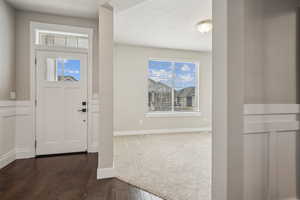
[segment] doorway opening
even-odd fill
[[[211,200],[212,160],[212,136],[211,132],[212,120],[212,32],[212,0],[199,1],[195,0],[177,1],[165,0],[167,1],[145,1],[124,11],[114,9],[114,73],[114,168],[116,176],[120,179],[142,188],[166,199],[179,200],[183,199],[196,200]]]

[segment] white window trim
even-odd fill
[[[188,63],[192,63],[196,65],[196,75],[197,73],[196,80],[197,85],[196,88],[196,96],[198,104],[198,109],[197,111],[187,112],[181,111],[183,112],[178,111],[174,111],[174,107],[172,102],[172,105],[172,111],[161,112],[159,111],[149,111],[148,105],[147,108],[147,112],[145,113],[145,117],[153,118],[158,117],[198,117],[202,116],[200,104],[200,77],[200,65],[199,61],[191,60],[193,59],[181,58],[183,59],[177,58],[165,58],[167,59],[161,58],[148,58],[147,69],[147,106],[148,104],[148,97],[149,93],[148,90],[148,75],[149,61],[154,61],[169,62],[173,63],[177,62]],[[174,101],[174,88],[172,91],[172,101],[173,103]]]

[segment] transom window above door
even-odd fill
[[[35,44],[38,45],[48,47],[54,47],[73,48],[84,49],[88,49],[88,35],[84,34],[73,33],[67,32],[54,31],[48,30],[36,29],[35,36]]]
[[[197,63],[189,62],[168,61],[162,60],[150,60],[148,64],[148,112],[153,113],[171,113],[194,112],[199,112],[199,88],[198,84],[199,70],[198,71],[199,66]]]

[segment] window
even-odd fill
[[[47,58],[46,77],[45,77],[47,81],[55,82],[60,81],[69,81],[76,82],[80,80],[80,60],[60,59],[51,58]]]
[[[71,60],[65,59],[64,62],[64,81],[79,81],[80,79],[80,60]]]
[[[154,60],[150,60],[148,64],[148,108],[149,112],[199,112],[198,91],[199,91],[198,84],[198,64],[189,62],[177,62]]]
[[[64,32],[45,30],[36,29],[36,42],[34,42],[38,45],[49,47],[58,47],[71,48],[75,48],[88,49],[88,35],[82,34]]]

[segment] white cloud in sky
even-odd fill
[[[179,77],[182,81],[186,82],[190,82],[194,80],[194,78],[191,74],[187,74],[185,75],[180,75]]]
[[[181,68],[182,71],[190,71],[191,70],[189,66],[185,64],[185,66],[184,64]]]
[[[195,80],[195,78],[192,74],[188,73],[184,74],[173,74],[172,71],[168,71],[164,69],[150,69],[149,72],[149,78],[150,78],[155,81],[160,82],[167,82],[172,81],[172,77],[176,78],[176,77],[178,78],[177,81],[184,83],[182,84],[190,82]],[[190,70],[190,67],[188,67],[187,64],[184,70]]]
[[[172,72],[164,70],[164,69],[157,70],[151,69],[150,72],[150,78],[154,80],[155,81],[168,81],[171,77],[172,79]]]
[[[64,71],[65,73],[78,74],[81,72],[77,70],[71,70],[65,69]]]

